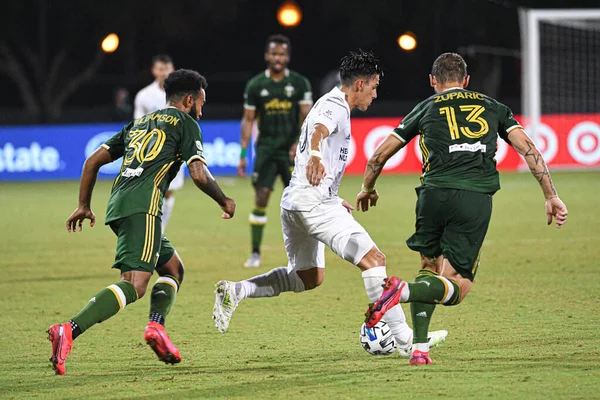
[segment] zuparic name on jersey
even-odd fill
[[[483,95],[479,93],[471,92],[466,92],[458,91],[450,93],[441,95],[436,95],[434,103],[456,99],[465,99],[484,100]]]
[[[135,125],[137,125],[145,123],[149,121],[150,120],[156,120],[159,122],[165,122],[170,124],[174,126],[177,126],[177,124],[180,120],[180,118],[177,118],[171,115],[159,113],[153,113],[140,118],[135,120]]]

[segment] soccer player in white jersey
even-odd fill
[[[168,75],[174,71],[174,65],[172,59],[167,55],[158,55],[152,58],[152,65],[151,72],[155,79],[151,84],[145,87],[138,92],[135,98],[134,105],[134,120],[152,112],[166,107],[166,96],[164,88],[164,82]],[[174,192],[183,188],[184,182],[184,167],[182,167],[176,176],[172,181],[164,198],[162,209],[162,231],[164,232],[173,210],[175,202]]]
[[[281,217],[283,234],[288,260],[288,266],[274,269],[266,273],[240,282],[221,281],[216,284],[216,300],[213,312],[216,327],[222,334],[227,330],[232,315],[241,300],[248,298],[272,297],[288,291],[298,293],[318,287],[324,281],[325,246],[329,247],[339,256],[360,268],[368,297],[374,302],[382,293],[382,279],[387,276],[385,257],[365,230],[351,215],[352,206],[337,194],[345,168],[350,144],[350,111],[355,108],[365,112],[377,95],[377,90],[382,73],[377,59],[372,53],[359,50],[344,57],[341,61],[340,73],[342,84],[340,89],[336,87],[319,99],[310,112],[302,126],[294,170],[290,184],[284,191],[281,202]],[[410,356],[412,333],[401,307],[396,307],[387,312],[385,319],[394,334],[400,354]],[[431,345],[436,345],[445,339],[447,331],[437,331],[429,334]]]

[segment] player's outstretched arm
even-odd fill
[[[234,200],[226,197],[214,178],[212,176],[205,164],[199,160],[193,160],[188,166],[191,176],[196,186],[219,204],[219,205],[224,212],[222,216],[223,219],[231,219],[234,215],[236,206]]]
[[[516,128],[509,132],[508,139],[517,152],[519,152],[527,164],[532,174],[540,185],[546,199],[545,205],[548,225],[552,223],[553,216],[559,229],[566,221],[568,212],[565,205],[560,199],[554,186],[547,166],[542,155],[536,147],[532,139],[520,128]]]
[[[241,134],[240,143],[241,149],[240,160],[238,166],[238,175],[244,177],[246,176],[246,172],[247,162],[246,157],[251,135],[253,125],[256,118],[256,110],[252,109],[244,108],[244,115],[241,124]]]
[[[95,216],[91,209],[91,200],[99,169],[104,165],[113,161],[109,151],[102,147],[100,147],[85,160],[80,181],[79,201],[78,208],[71,214],[66,223],[66,227],[69,232],[81,231],[83,222],[86,218],[90,220],[90,227],[93,227],[95,223]]]
[[[356,208],[364,212],[368,210],[369,206],[375,207],[379,197],[375,188],[376,180],[381,173],[386,162],[406,144],[394,135],[390,135],[378,146],[373,155],[369,160],[365,170],[361,192],[357,195]]]

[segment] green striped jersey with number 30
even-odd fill
[[[161,216],[162,202],[170,182],[176,175],[182,163],[198,160],[206,164],[203,152],[202,134],[197,122],[188,114],[173,107],[169,107],[146,115],[133,121],[104,143],[102,147],[109,151],[113,160],[123,157],[121,170],[113,185],[107,208],[106,223],[138,213],[144,213],[155,216]]]

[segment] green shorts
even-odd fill
[[[289,151],[275,150],[268,148],[257,147],[256,152],[256,156],[254,164],[254,170],[252,176],[252,184],[256,187],[265,187],[271,189],[274,187],[275,181],[278,175],[280,176],[284,187],[288,186],[291,179],[293,168],[293,164],[290,160],[289,155]]]
[[[416,206],[416,231],[406,242],[409,248],[426,256],[434,258],[442,255],[448,260],[461,276],[473,281],[480,262],[481,248],[490,222],[492,210],[492,194],[482,193],[458,189],[438,188],[427,186],[421,186],[416,189],[418,198]]]
[[[118,238],[116,251],[115,262],[112,267],[118,269],[122,272],[133,271],[144,271],[152,273],[157,266],[164,265],[173,256],[175,249],[166,237],[161,234],[161,218],[142,213],[125,217],[109,223],[111,228]]]

